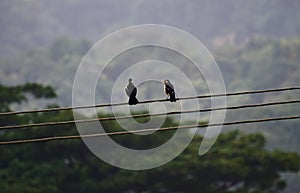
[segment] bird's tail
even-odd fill
[[[170,102],[176,102],[176,99],[175,92],[171,92],[170,97]]]
[[[128,103],[130,105],[135,105],[139,102],[137,98],[135,97],[130,97]]]

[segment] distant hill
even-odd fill
[[[222,37],[234,36],[236,41],[242,41],[254,35],[265,35],[277,37],[292,37],[300,35],[300,2],[297,0],[263,0],[241,1],[232,0],[222,1],[198,0],[200,1],[163,0],[158,2],[154,1],[139,0],[129,1],[118,1],[92,0],[87,2],[82,0],[64,1],[54,0],[50,1],[42,0],[28,0],[24,1],[14,0],[5,0],[0,2],[0,56],[9,56],[12,54],[43,47],[50,44],[55,39],[60,36],[67,36],[71,38],[87,39],[93,41],[97,41],[104,35],[122,27],[144,23],[155,23],[171,25],[187,31],[191,33],[202,41],[208,45]]]

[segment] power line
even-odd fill
[[[285,87],[272,89],[258,90],[247,91],[233,92],[217,94],[209,95],[200,95],[196,96],[182,97],[176,99],[178,100],[184,100],[197,99],[212,98],[216,97],[233,96],[244,95],[255,94],[273,92],[278,92],[292,90],[296,90],[300,89],[300,86],[295,86],[291,87]],[[128,105],[128,103],[126,102],[122,102],[120,103],[112,103],[93,105],[78,106],[72,107],[62,107],[52,108],[33,110],[16,111],[10,112],[2,112],[1,111],[0,116],[9,115],[13,115],[30,113],[51,112],[55,111],[72,110],[82,109],[95,108],[105,107],[118,106]],[[165,99],[153,99],[155,100],[150,100],[140,101],[139,104],[143,104],[157,102],[165,102],[169,100]]]
[[[193,113],[198,113],[214,111],[223,110],[230,110],[248,108],[253,108],[257,107],[270,106],[287,104],[291,104],[300,103],[300,100],[292,100],[288,101],[281,101],[264,103],[252,104],[240,105],[236,106],[222,107],[215,108],[201,109],[192,110],[180,111],[173,111],[165,113],[161,113],[151,114],[148,113],[129,116],[107,117],[102,118],[82,119],[78,120],[62,121],[52,122],[36,123],[28,124],[16,125],[0,126],[0,130],[11,129],[16,129],[34,127],[50,126],[59,125],[71,124],[78,123],[82,123],[100,121],[120,120],[120,119],[141,118],[146,117],[163,116],[180,114]]]
[[[100,137],[107,136],[123,135],[130,134],[141,133],[153,131],[167,131],[179,129],[199,128],[211,126],[210,127],[220,126],[231,125],[247,124],[263,122],[267,122],[285,120],[300,119],[300,115],[296,115],[298,116],[290,116],[278,117],[259,119],[246,120],[229,122],[219,123],[207,124],[185,125],[184,126],[157,128],[145,129],[130,131],[123,131],[104,133],[89,134],[83,135],[60,136],[47,137],[43,138],[29,139],[20,140],[4,141],[0,142],[0,145],[19,144],[24,143],[43,142],[57,140],[77,139],[82,138]]]

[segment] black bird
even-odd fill
[[[137,89],[132,82],[132,80],[130,77],[128,81],[129,81],[129,82],[126,88],[125,89],[126,93],[129,98],[128,104],[131,105],[136,105],[138,102],[137,97],[136,99]]]
[[[169,80],[165,80],[163,81],[164,83],[164,88],[165,92],[168,96],[169,98],[170,96],[170,101],[172,102],[176,102],[176,99],[174,87],[170,82]]]

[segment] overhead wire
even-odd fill
[[[278,92],[292,90],[299,90],[300,86],[292,86],[290,87],[286,87],[270,89],[257,90],[247,91],[232,92],[216,94],[212,94],[202,95],[193,96],[181,97],[175,99],[177,100],[184,100],[197,99],[212,98],[217,97],[234,96],[243,95],[256,94],[274,92]],[[51,108],[32,110],[15,111],[9,112],[0,112],[0,116],[9,115],[25,114],[30,113],[52,112],[54,111],[73,110],[104,107],[119,106],[128,105],[128,103],[126,102],[121,102],[119,103],[111,103],[92,105],[77,106],[71,107],[61,107]],[[157,102],[165,102],[169,100],[165,99],[154,99],[152,100],[148,100],[140,101],[139,104],[143,104]]]
[[[56,136],[32,139],[15,140],[9,141],[4,141],[0,142],[0,145],[26,143],[48,141],[56,140],[73,139],[105,136],[118,135],[130,134],[146,132],[153,131],[162,131],[180,129],[184,129],[200,127],[209,127],[228,125],[245,124],[263,122],[284,120],[299,119],[300,116],[296,116],[274,117],[270,118],[236,121],[220,123],[205,124],[187,125],[172,127],[157,128],[136,130],[132,131],[122,131],[106,133],[101,133],[81,135]],[[30,127],[47,126],[78,123],[90,122],[97,121],[103,121],[134,118],[139,118],[153,116],[172,115],[188,113],[197,113],[213,111],[224,110],[229,110],[267,106],[286,104],[292,104],[299,103],[300,100],[290,100],[288,101],[280,101],[263,103],[249,104],[225,107],[210,108],[204,109],[187,110],[183,111],[174,111],[162,113],[151,114],[147,113],[128,116],[105,117],[99,118],[63,121],[51,122],[34,123],[30,124],[14,125],[1,126],[0,130],[9,129],[13,129]],[[300,86],[295,86],[291,87],[287,87],[271,89],[234,92],[216,94],[208,95],[201,95],[177,98],[177,100],[184,100],[197,99],[218,97],[227,96],[234,96],[252,94],[266,93],[271,92],[278,92],[292,90],[296,90],[300,89]],[[104,104],[92,105],[69,107],[63,107],[31,110],[8,112],[1,112],[0,116],[9,115],[14,115],[30,113],[51,112],[56,111],[71,110],[92,108],[105,107],[127,105],[127,101],[123,103],[110,103]],[[162,102],[169,101],[166,99],[155,99],[153,100],[146,100],[138,103],[142,104],[157,102]]]
[[[123,119],[139,118],[148,117],[163,116],[180,114],[193,113],[200,113],[213,111],[226,110],[230,110],[248,108],[253,108],[257,107],[270,106],[287,104],[291,104],[300,103],[300,100],[291,100],[287,101],[280,101],[263,103],[249,104],[233,106],[225,107],[210,108],[204,109],[187,110],[179,111],[172,111],[164,113],[157,113],[153,114],[147,113],[134,115],[126,116],[106,117],[98,118],[82,119],[78,120],[60,121],[53,122],[33,123],[29,124],[13,125],[0,126],[0,130],[13,129],[27,128],[34,127],[39,127],[48,126],[61,125],[78,123],[82,123],[100,121],[118,120]]]
[[[140,133],[148,132],[153,131],[167,131],[179,129],[201,128],[206,127],[212,127],[219,126],[232,125],[247,124],[263,122],[267,122],[285,120],[300,119],[300,115],[296,115],[298,116],[288,116],[278,117],[259,119],[246,120],[238,121],[226,122],[222,123],[202,124],[187,125],[170,127],[157,128],[145,129],[129,131],[121,131],[105,133],[99,133],[80,135],[57,136],[40,138],[30,139],[16,140],[6,141],[2,141],[1,140],[0,145],[8,145],[17,144],[28,143],[43,142],[57,140],[77,139],[84,138],[100,137],[107,136],[111,136],[122,135]]]

